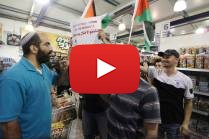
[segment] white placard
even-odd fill
[[[157,23],[156,26],[155,32],[158,33],[159,33],[162,35],[160,36],[164,38],[165,37],[170,37],[171,33],[170,35],[170,21],[165,21],[163,22]]]
[[[81,44],[98,44],[100,42],[98,36],[98,30],[101,29],[101,17],[90,17],[92,18],[88,18],[77,20],[79,21],[72,22],[71,27],[71,29],[73,37],[73,46]]]

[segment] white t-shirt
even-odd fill
[[[185,93],[184,96],[186,99],[190,99],[194,98],[193,89],[193,84],[191,79],[187,76],[181,72],[177,71],[178,72],[174,75],[169,76],[162,70],[163,71],[158,71],[158,70],[154,68],[150,68],[148,71],[148,76],[153,79],[154,79],[154,78],[163,83],[164,83],[174,86],[176,88],[178,88],[185,89]]]

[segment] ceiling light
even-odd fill
[[[34,32],[34,28],[32,24],[28,24],[25,26],[25,30],[27,30],[29,32]]]
[[[126,29],[126,25],[124,23],[120,23],[118,27],[119,31],[124,31]]]
[[[36,0],[36,2],[44,5],[48,3],[49,3],[50,0]]]
[[[194,32],[197,34],[201,34],[205,32],[205,28],[199,28]]]
[[[174,12],[179,12],[185,10],[187,7],[186,1],[184,0],[177,0],[174,6],[174,10],[173,8]]]

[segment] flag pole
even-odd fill
[[[132,21],[130,31],[128,42],[129,45],[130,43],[131,37],[133,29],[134,22],[137,10],[138,6],[138,4],[139,0],[136,0],[135,5],[134,12],[132,17]]]
[[[87,4],[81,17],[82,18],[84,18],[90,6],[93,1],[94,0],[89,0],[88,4]]]
[[[133,19],[132,21],[130,31],[128,42],[129,45],[130,43],[131,37],[133,29],[134,21]]]

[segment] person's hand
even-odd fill
[[[184,124],[182,124],[180,128],[180,131],[182,135],[188,136],[190,131],[188,125]]]
[[[99,30],[98,35],[98,36],[103,42],[106,38],[106,35],[104,31],[103,30]]]

